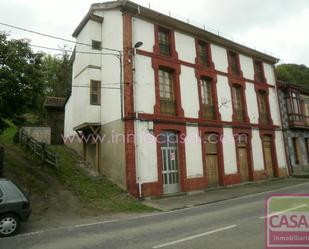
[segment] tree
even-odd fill
[[[64,50],[63,54],[59,55],[51,55],[47,54],[43,56],[42,63],[43,67],[42,67],[45,86],[45,94],[51,96],[55,96],[66,97],[71,89],[71,80],[72,68],[69,57],[68,53]]]
[[[23,39],[10,39],[7,33],[0,33],[0,134],[6,126],[7,126],[5,120],[10,120],[14,123],[19,123],[21,115],[29,111],[37,109],[42,101],[43,84],[42,63],[42,53],[34,53],[29,45],[29,40]]]
[[[290,64],[282,64],[277,66],[276,70],[277,78],[278,80],[285,81],[289,83],[292,83],[304,88],[309,89],[309,68],[304,65]]]

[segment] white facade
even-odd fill
[[[74,135],[73,128],[84,123],[99,123],[103,126],[115,121],[123,122],[121,118],[120,83],[120,66],[119,61],[116,57],[108,55],[81,54],[76,53],[73,70],[72,94],[66,105],[65,112],[65,136]],[[136,17],[132,17],[132,47],[139,41],[144,42],[140,49],[145,53],[136,53],[132,60],[134,81],[134,106],[137,118],[142,114],[155,115],[154,108],[156,104],[156,91],[155,72],[151,55],[154,51],[155,41],[155,25],[149,21]],[[216,85],[217,97],[221,119],[220,124],[223,129],[223,141],[222,145],[224,170],[224,175],[234,175],[238,173],[236,147],[233,137],[233,104],[228,73],[228,66],[227,49],[219,45],[211,43],[210,47],[216,73],[217,81]],[[196,123],[192,125],[184,125],[188,137],[199,137],[199,116],[200,106],[197,80],[194,66],[196,58],[195,36],[175,30],[174,34],[175,38],[175,45],[180,65],[179,85],[182,107],[184,111],[184,118]],[[104,18],[102,23],[89,20],[77,36],[77,42],[91,44],[92,40],[100,41],[103,47],[112,48],[123,51],[123,19],[122,12],[116,9],[97,10],[93,13]],[[263,151],[259,128],[259,110],[255,87],[253,57],[239,53],[239,60],[245,83],[245,97],[250,125],[255,127],[252,131],[252,166],[255,172],[264,170]],[[156,140],[151,131],[157,123],[135,120],[135,133],[137,137],[142,136],[143,140],[137,139],[136,145],[136,179],[143,184],[157,182],[159,178],[158,171],[157,144],[149,142],[144,140],[145,136],[150,140]],[[278,164],[281,169],[287,167],[282,136],[281,125],[273,65],[263,63],[265,76],[269,85],[274,86],[269,88],[269,102],[271,117],[276,128],[276,137],[275,141]],[[205,174],[203,163],[205,159],[200,142],[185,141],[186,174],[188,179],[202,178]],[[89,86],[91,80],[100,80],[102,85],[101,94],[101,105],[95,106],[90,104]],[[97,52],[88,47],[77,45],[76,51]]]

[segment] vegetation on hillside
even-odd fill
[[[25,113],[32,113],[44,120],[44,112],[43,103],[47,95],[54,96],[60,96],[65,97],[69,94],[71,83],[71,75],[72,71],[68,53],[64,52],[59,55],[51,55],[40,52],[34,52],[31,47],[29,39],[11,39],[7,33],[0,32],[0,134],[9,125],[4,120],[9,120],[18,125],[22,125],[27,120],[23,117]]]
[[[276,69],[277,79],[283,81],[294,84],[298,85],[301,87],[309,90],[309,68],[304,65],[290,64],[280,64],[282,65],[278,65]]]
[[[125,192],[111,182],[105,176],[95,177],[89,176],[84,169],[78,166],[79,156],[63,145],[55,146],[50,146],[50,149],[57,152],[60,157],[59,166],[59,170],[56,171],[48,166],[41,163],[31,152],[27,152],[24,146],[13,142],[18,127],[11,124],[0,136],[0,144],[4,145],[6,150],[5,165],[5,176],[12,180],[22,187],[24,190],[32,195],[32,200],[35,200],[34,208],[36,213],[39,205],[40,209],[52,209],[56,206],[61,210],[61,204],[58,199],[57,195],[61,195],[69,190],[71,192],[71,196],[75,196],[78,200],[79,205],[90,214],[100,214],[126,212],[145,212],[154,211],[137,200],[131,197]],[[72,206],[77,201],[62,204]],[[62,209],[69,209],[69,207],[63,206]],[[52,200],[48,202],[45,198]]]

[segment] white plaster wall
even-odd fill
[[[176,50],[178,54],[179,59],[187,62],[194,63],[195,63],[196,53],[195,40],[193,37],[177,32],[175,32],[175,38]]]
[[[245,90],[247,106],[249,119],[250,119],[250,123],[257,124],[258,124],[259,120],[259,114],[258,107],[257,98],[254,86],[254,84],[250,83],[246,83],[246,92]]]
[[[254,74],[253,59],[249,57],[245,56],[241,54],[239,56],[241,69],[243,73],[243,77],[247,79],[254,80]]]
[[[265,76],[267,80],[267,83],[271,85],[276,85],[275,74],[273,66],[269,64],[265,63],[263,63]]]
[[[72,97],[71,95],[67,102],[65,106],[65,110],[64,129],[64,136],[66,137],[74,135],[74,133],[72,123]]]
[[[187,117],[198,118],[199,104],[198,89],[197,82],[197,78],[196,80],[194,69],[186,66],[181,66],[180,84],[181,96],[182,106],[184,110],[185,117]]]
[[[112,56],[102,56],[102,72],[101,79],[102,85],[101,98],[102,102],[101,113],[101,123],[103,124],[111,122],[117,120],[121,118],[120,84],[120,62],[116,57]],[[102,43],[104,47],[113,48],[119,50],[123,50],[123,24],[122,13],[118,10],[110,10],[100,13],[104,16],[104,21],[102,27]],[[109,88],[117,88],[115,89],[107,89]]]
[[[132,36],[133,44],[133,45],[137,43],[135,42],[143,42],[141,49],[149,52],[153,52],[154,40],[155,42],[154,33],[154,25],[149,22],[147,22],[143,20],[137,18],[133,18]]]
[[[262,143],[259,132],[260,131],[255,129],[253,130],[252,131],[252,139],[251,144],[252,142],[252,147],[253,165],[254,171],[259,171],[264,170],[264,159]]]
[[[72,110],[72,124],[73,128],[83,123],[88,122],[100,122],[100,105],[90,105],[90,80],[100,80],[100,70],[96,69],[91,69],[87,68],[78,78],[74,79],[72,87],[72,95],[71,95],[73,107]]]
[[[213,44],[211,44],[212,59],[215,65],[215,69],[219,71],[226,72],[227,72],[228,64],[227,53],[226,49],[223,48],[215,45]]]
[[[217,84],[218,104],[220,108],[219,111],[221,113],[221,117],[223,121],[232,121],[232,116],[233,112],[232,105],[232,101],[230,88],[227,77],[218,75],[217,80],[218,78]],[[223,105],[221,104],[226,103]]]
[[[278,100],[276,90],[275,88],[269,88],[269,102],[271,115],[274,125],[281,126],[280,110],[279,109]]]
[[[186,141],[185,139],[186,157],[186,166],[187,178],[191,178],[202,177],[204,173],[203,171],[202,152],[199,131],[198,127],[193,127],[187,126],[186,128],[187,132]]]
[[[224,139],[222,140],[223,150],[224,168],[225,174],[233,174],[237,173],[238,169],[237,168],[237,162],[236,153],[235,142],[233,138],[233,132],[231,128],[225,128],[223,129]]]
[[[76,40],[78,43],[82,43],[91,45],[93,40],[101,41],[102,39],[102,24],[91,20],[89,20],[77,37]],[[80,53],[76,53],[73,68],[73,77],[74,77],[80,73],[86,66],[91,65],[100,66],[101,55],[90,54]],[[100,53],[100,51],[96,50],[91,50],[93,49],[89,46],[82,45],[80,44],[76,44],[76,51],[85,52]]]
[[[148,122],[135,121],[136,133],[137,137],[138,165],[138,171],[140,175],[142,183],[153,182],[158,181],[157,160],[157,151],[156,138],[148,132],[147,128],[148,126]],[[137,176],[138,178],[138,173]]]
[[[278,167],[281,168],[286,168],[287,166],[287,164],[285,154],[284,140],[282,131],[276,131],[275,133],[276,139],[275,137],[276,150],[278,163]]]
[[[136,97],[136,104],[137,112],[142,113],[147,113],[152,114],[154,113],[155,97],[155,88],[154,71],[151,62],[151,58],[145,56],[137,55],[135,58],[135,65],[136,71],[135,69]]]

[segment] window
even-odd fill
[[[159,28],[158,36],[159,46],[159,50],[161,54],[170,56],[171,52],[170,43],[170,32],[168,30],[161,28]]]
[[[101,103],[101,83],[100,81],[96,81],[92,80],[91,82],[90,89],[90,104],[93,105],[100,105]]]
[[[175,115],[176,113],[174,94],[173,79],[173,72],[165,69],[159,69],[159,74],[160,94],[160,106],[161,112],[162,114]]]
[[[202,78],[204,79],[201,79],[201,84],[202,102],[204,118],[209,119],[214,119],[215,117],[215,112],[214,108],[213,97],[212,84],[211,79],[206,78]]]
[[[265,81],[264,76],[263,67],[263,63],[260,61],[255,60],[254,63],[254,67],[256,78],[256,80],[260,81],[258,82],[263,82]]]
[[[268,124],[269,122],[269,115],[267,107],[267,93],[263,91],[260,91],[258,94],[259,102],[258,100],[259,104],[260,116],[260,120],[262,124]]]
[[[303,115],[302,113],[300,100],[299,93],[294,90],[290,90],[288,93],[287,100],[287,105],[289,121],[303,121]]]
[[[209,66],[208,55],[209,57],[208,50],[208,44],[206,42],[200,41],[198,43],[198,53],[199,63],[204,66]]]
[[[232,95],[234,111],[234,114],[236,121],[240,122],[244,121],[243,100],[242,102],[242,90],[241,86],[233,86],[232,89]]]
[[[92,40],[92,49],[97,50],[101,50],[101,42],[100,41]]]
[[[309,126],[309,97],[304,95],[301,96],[303,109],[304,120],[306,125]]]
[[[297,165],[301,164],[301,154],[299,140],[297,137],[293,137],[295,138],[292,138],[292,142],[294,151],[295,164]]]
[[[237,75],[239,76],[240,74],[240,70],[238,64],[238,56],[235,52],[229,51],[229,60],[230,66],[232,73],[232,74]]]

